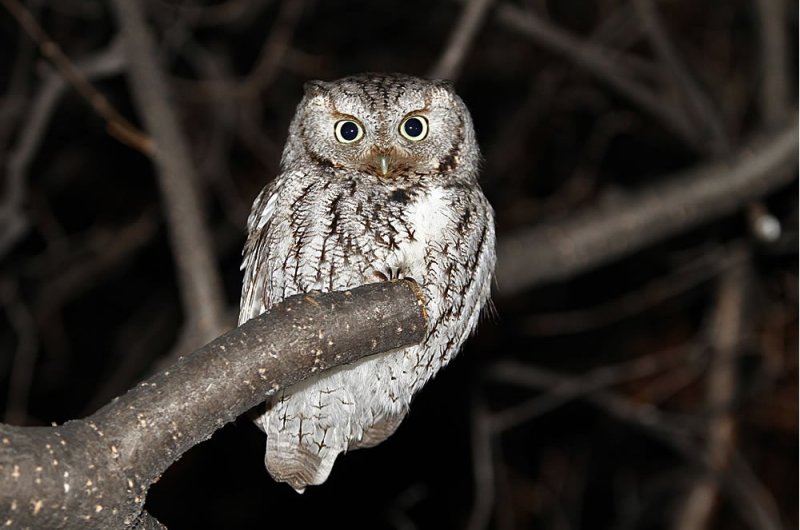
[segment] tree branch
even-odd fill
[[[494,10],[497,20],[509,28],[530,38],[546,49],[556,54],[563,56],[607,84],[610,88],[629,100],[656,118],[686,143],[690,147],[697,149],[702,139],[690,122],[686,120],[684,113],[680,112],[644,84],[633,77],[621,60],[627,53],[579,39],[568,32],[554,25],[531,11],[508,2],[503,2]]]
[[[674,84],[685,103],[681,106],[686,122],[692,123],[695,129],[702,132],[710,153],[718,155],[728,153],[730,149],[730,141],[721,115],[708,94],[701,88],[676,50],[661,20],[653,0],[633,0],[633,6],[646,31],[647,39],[661,60],[665,64]]]
[[[20,131],[13,150],[9,152],[0,207],[0,257],[4,256],[11,247],[24,235],[28,227],[28,219],[24,212],[27,188],[26,178],[30,167],[45,135],[49,129],[49,123],[64,92],[68,85],[68,80],[58,69],[51,72],[45,77],[30,106],[26,119],[21,122]],[[123,63],[121,56],[119,43],[116,38],[103,50],[75,63],[71,67],[79,78],[83,79],[85,84],[91,87],[91,80],[116,74],[122,69]],[[111,118],[101,115],[109,124],[109,131],[121,130],[111,125]]]
[[[708,528],[719,493],[719,485],[715,476],[728,467],[731,454],[733,452],[736,427],[732,407],[738,394],[737,389],[736,362],[742,348],[742,339],[750,331],[748,327],[752,321],[747,315],[747,291],[750,280],[747,256],[739,256],[740,265],[725,272],[721,278],[710,328],[711,360],[706,387],[706,406],[709,417],[706,427],[704,452],[710,469],[704,471],[690,487],[672,525],[675,530],[701,530]]]
[[[94,109],[98,114],[106,120],[109,132],[128,145],[144,153],[149,154],[152,146],[150,139],[134,126],[115,109],[109,102],[82,74],[56,43],[52,41],[44,30],[29,11],[17,0],[0,0],[0,1],[12,15],[23,29],[36,43],[41,53],[51,61],[65,79]]]
[[[460,73],[466,55],[472,46],[479,30],[484,22],[487,13],[494,0],[468,0],[462,10],[461,16],[451,33],[446,47],[427,76],[434,78],[455,80]]]
[[[188,449],[211,436],[216,430],[279,390],[331,367],[356,361],[365,356],[415,344],[422,340],[426,329],[420,289],[411,281],[369,284],[349,291],[294,296],[185,357],[85,419],[51,427],[17,427],[0,424],[0,512],[4,516],[0,523],[16,527],[57,528],[128,528],[137,524],[155,527],[142,511],[148,487]]]
[[[129,69],[129,78],[134,98],[155,144],[153,155],[158,171],[158,177],[169,227],[170,238],[177,269],[183,307],[187,317],[187,328],[190,334],[197,333],[196,343],[202,343],[215,336],[223,329],[225,304],[221,281],[212,251],[213,246],[200,209],[200,199],[195,180],[196,172],[191,161],[190,150],[179,126],[176,114],[168,99],[169,90],[161,71],[152,37],[146,25],[141,4],[124,0],[114,0],[113,5],[123,42]]]
[[[798,130],[796,123],[777,134],[760,140],[742,148],[729,160],[713,163],[674,177],[663,183],[629,195],[613,203],[577,214],[562,222],[544,225],[506,236],[498,244],[497,278],[499,291],[508,294],[546,282],[562,280],[620,258],[654,242],[723,215],[731,213],[749,202],[791,182],[796,177]]]
[[[788,49],[785,26],[785,2],[781,0],[754,0],[759,23],[761,80],[759,87],[759,103],[762,122],[769,128],[776,128],[785,122],[790,107],[788,91],[787,68],[789,62],[786,53]]]

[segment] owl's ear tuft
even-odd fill
[[[305,96],[309,98],[322,95],[327,93],[329,88],[329,83],[324,82],[316,80],[305,82],[303,86]]]

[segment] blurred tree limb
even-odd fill
[[[190,348],[208,341],[223,330],[225,303],[221,280],[214,256],[212,242],[203,216],[199,190],[187,140],[180,128],[174,106],[168,98],[170,91],[160,66],[160,60],[140,5],[134,1],[114,0],[113,5],[128,65],[128,75],[133,97],[137,104],[154,144],[152,156],[158,172],[158,180],[165,205],[164,209],[168,222],[170,237],[187,324],[183,337]]]
[[[58,70],[63,77],[94,109],[107,123],[109,132],[115,136],[121,141],[147,154],[152,149],[151,140],[117,111],[109,102],[87,79],[71,60],[65,55],[61,49],[47,34],[30,12],[17,0],[0,0],[7,10],[17,21],[22,28],[36,43],[40,51]]]
[[[412,281],[371,284],[347,291],[292,296],[264,314],[223,335],[127,392],[87,418],[51,427],[16,427],[0,423],[0,523],[12,527],[53,528],[159,528],[159,523],[142,512],[148,488],[188,449],[210,437],[215,431],[277,391],[322,370],[352,362],[369,355],[418,343],[423,337],[426,329],[419,289]]]
[[[225,300],[220,277],[213,254],[211,240],[201,212],[201,203],[189,147],[179,126],[176,114],[168,98],[169,91],[159,64],[160,60],[139,4],[121,1],[114,3],[133,94],[151,137],[140,131],[116,110],[47,34],[29,11],[16,0],[0,0],[21,26],[37,44],[41,53],[53,63],[66,81],[106,120],[110,131],[123,141],[150,156],[156,165],[165,208],[187,323],[182,344],[192,348],[218,335],[224,328]],[[116,40],[108,49],[112,57],[118,58]],[[22,229],[20,224],[6,239],[13,241]],[[53,110],[51,105],[43,108],[47,116]],[[13,181],[18,189],[22,177],[18,176]],[[21,191],[11,197],[20,196],[15,202],[21,202]],[[45,123],[44,116],[38,121]]]
[[[563,280],[630,254],[650,244],[700,224],[734,212],[751,201],[790,183],[796,178],[798,131],[795,118],[783,131],[760,138],[739,149],[732,157],[690,170],[609,203],[576,214],[561,222],[545,224],[507,235],[499,241],[497,273],[499,292],[509,294],[544,283]]]

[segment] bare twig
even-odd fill
[[[633,4],[646,30],[646,35],[662,62],[666,65],[679,92],[683,94],[686,103],[685,118],[687,122],[693,123],[698,130],[704,130],[709,137],[704,141],[709,144],[709,152],[718,156],[730,151],[730,142],[720,113],[713,103],[711,99],[701,88],[677,53],[659,16],[653,0],[633,0]]]
[[[473,479],[474,492],[473,505],[466,528],[470,530],[477,530],[488,528],[495,500],[495,482],[493,433],[491,427],[491,416],[481,397],[474,395],[470,414],[471,422],[471,438]]]
[[[784,11],[786,6],[784,0],[755,0],[759,25],[760,49],[761,56],[758,62],[761,68],[762,79],[760,84],[759,99],[761,118],[766,126],[774,129],[786,122],[789,115],[788,83],[787,74],[788,60],[786,54],[788,40],[786,35]]]
[[[179,126],[176,114],[168,99],[169,90],[161,71],[153,40],[145,21],[141,4],[124,0],[115,0],[113,4],[119,25],[129,66],[132,93],[156,146],[153,155],[158,171],[158,179],[164,201],[173,254],[176,263],[183,307],[187,317],[187,332],[196,336],[195,344],[203,343],[219,333],[225,324],[224,313],[225,303],[221,280],[215,261],[212,243],[201,210],[201,202],[189,148]]]
[[[735,264],[730,257],[719,251],[706,252],[669,274],[657,278],[647,285],[631,293],[626,293],[608,302],[586,309],[576,309],[554,313],[541,313],[525,318],[525,331],[534,335],[541,336],[577,333],[605,326],[631,316],[644,313],[648,309],[689,291],[719,275],[722,270]]]
[[[543,414],[572,400],[589,396],[609,387],[634,380],[649,377],[677,366],[684,366],[688,363],[697,362],[701,357],[696,348],[682,348],[640,357],[630,361],[604,366],[577,376],[561,376],[535,367],[513,362],[498,362],[489,371],[492,380],[501,381],[505,383],[540,387],[546,390],[546,394],[493,414],[491,420],[492,431],[501,432],[522,424],[533,417]]]
[[[78,295],[85,291],[104,277],[117,270],[133,255],[153,239],[158,229],[158,220],[152,208],[150,212],[145,212],[132,222],[120,228],[101,226],[94,227],[87,232],[83,243],[73,245],[69,264],[58,264],[59,273],[46,281],[40,280],[41,286],[36,292],[34,304],[41,313],[48,314],[60,310]],[[44,317],[45,323],[50,318]],[[52,259],[48,252],[47,257]]]
[[[494,0],[467,0],[462,10],[461,16],[451,32],[447,45],[437,61],[428,74],[430,78],[448,79],[455,80],[459,76],[465,57],[471,48],[479,29],[484,23],[487,13]]]
[[[188,3],[174,4],[168,4],[167,7],[179,9],[181,16],[187,16],[191,18],[193,27],[208,27],[234,24],[243,19],[248,20],[255,20],[265,8],[272,4],[272,0],[224,0],[224,1],[209,5]]]
[[[730,469],[729,476],[735,480],[720,481],[721,489],[726,490],[732,497],[743,521],[756,530],[782,530],[788,527],[781,522],[780,511],[776,504],[775,498],[760,481],[746,461],[738,452],[732,451],[730,462]]]
[[[12,67],[6,78],[7,83],[6,91],[0,98],[0,165],[2,165],[6,147],[17,125],[27,109],[31,82],[31,73],[35,64],[36,46],[27,34],[21,31],[17,37],[16,56]],[[42,0],[29,1],[29,8],[33,14],[37,12]]]
[[[510,28],[532,38],[551,51],[564,56],[608,84],[612,88],[655,117],[682,139],[688,147],[697,147],[698,136],[691,123],[686,121],[682,113],[678,112],[665,100],[659,97],[650,89],[631,77],[630,73],[622,66],[624,53],[619,51],[608,49],[591,42],[584,42],[529,11],[504,1],[495,11],[498,20]]]
[[[4,306],[7,317],[15,329],[17,337],[17,343],[9,376],[8,393],[4,420],[13,423],[21,423],[27,420],[28,401],[34,370],[38,348],[35,325],[29,309],[19,295],[17,285],[10,281],[0,283],[0,302]]]
[[[365,285],[348,291],[294,296],[187,356],[115,400],[90,417],[49,428],[25,428],[0,424],[0,510],[7,527],[82,529],[131,528],[141,516],[147,490],[169,466],[187,450],[210,437],[213,432],[279,390],[322,370],[356,361],[365,356],[419,343],[427,332],[419,286],[409,281]]]
[[[50,60],[68,82],[107,122],[109,133],[128,145],[144,153],[149,154],[152,148],[150,138],[119,114],[109,102],[81,73],[63,52],[57,44],[49,38],[47,34],[27,9],[17,0],[0,0],[6,8],[37,44],[42,54]]]
[[[47,76],[35,97],[16,144],[9,158],[2,202],[0,202],[0,257],[10,248],[23,233],[27,220],[23,213],[23,205],[26,196],[25,177],[44,136],[50,119],[67,85],[64,79],[59,73],[53,72]],[[119,39],[115,39],[108,47],[97,54],[77,62],[73,67],[86,80],[112,75],[121,71],[123,63]]]
[[[694,422],[689,418],[666,413],[651,404],[638,403],[604,387],[603,381],[587,383],[583,376],[571,376],[528,365],[506,363],[493,370],[494,378],[513,385],[539,390],[563,389],[566,398],[570,398],[569,393],[574,393],[588,403],[597,407],[612,417],[639,428],[655,439],[672,448],[689,460],[703,464],[702,455],[698,454],[698,447],[694,439],[698,431],[699,422]],[[613,366],[608,372],[612,379],[624,380],[625,373],[614,374]],[[506,428],[505,423],[511,419],[509,414],[508,418],[496,421],[495,428]],[[655,365],[651,367],[643,362],[642,374],[659,367]],[[554,392],[553,399],[558,399],[558,395]]]
[[[305,0],[284,0],[269,35],[261,49],[256,65],[242,84],[238,88],[240,92],[254,98],[268,86],[272,83],[280,67],[291,41],[292,36],[305,7]]]
[[[721,276],[716,306],[712,318],[711,337],[712,355],[707,386],[706,407],[711,417],[707,427],[705,452],[709,467],[692,486],[672,527],[679,530],[700,530],[707,528],[718,493],[718,484],[711,473],[718,473],[726,467],[734,444],[734,420],[730,407],[737,394],[735,362],[741,345],[741,337],[746,331],[745,306],[745,292],[748,282],[747,265],[741,264]]]
[[[743,148],[729,160],[714,163],[669,179],[664,183],[630,195],[608,206],[586,211],[558,224],[545,225],[505,237],[498,245],[497,285],[502,293],[511,293],[545,282],[567,278],[616,259],[654,242],[735,210],[752,200],[790,183],[795,177],[798,136],[797,124],[793,124],[776,135],[760,139]]]
[[[187,88],[187,97],[205,100],[212,99],[217,102],[221,93],[227,98],[235,100],[242,99],[256,99],[274,81],[280,69],[284,65],[286,56],[290,51],[291,40],[305,8],[306,0],[284,0],[274,22],[271,30],[264,41],[255,65],[249,74],[241,80],[214,79],[192,80],[177,80],[178,85]]]

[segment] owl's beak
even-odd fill
[[[375,156],[375,160],[380,171],[381,175],[385,177],[389,173],[390,161],[390,156],[383,154]]]

